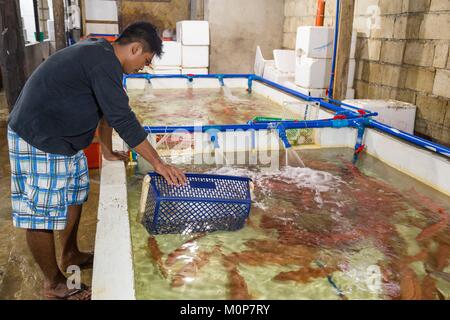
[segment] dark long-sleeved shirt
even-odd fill
[[[128,97],[122,85],[123,70],[111,44],[102,39],[90,39],[68,47],[53,54],[35,70],[26,83],[9,117],[9,126],[23,139],[33,146],[45,152],[71,156],[86,147],[92,142],[99,120],[104,116],[109,125],[115,129],[126,143],[132,148],[136,146],[146,139],[147,135],[129,106]]]

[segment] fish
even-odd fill
[[[300,269],[295,271],[281,272],[272,279],[279,281],[293,281],[301,283],[307,283],[317,278],[321,278],[326,277],[338,269],[329,267],[316,268],[308,267],[304,267]]]
[[[164,278],[167,278],[168,274],[168,273],[162,261],[162,258],[163,254],[160,249],[155,238],[156,237],[150,236],[148,239],[148,247],[150,250],[151,255],[155,264],[158,268]]]
[[[179,287],[185,284],[187,278],[194,278],[201,269],[208,264],[212,255],[217,252],[217,245],[213,250],[209,251],[202,251],[197,254],[192,261],[184,265],[174,276],[171,281],[171,287]]]
[[[410,268],[408,266],[404,265],[401,272],[400,286],[401,290],[401,296],[400,296],[402,300],[418,300],[422,299],[422,289],[418,278],[414,271]]]
[[[223,264],[228,273],[229,285],[229,300],[249,300],[253,298],[249,291],[247,284],[245,280],[239,272],[236,264],[234,260],[229,258],[222,253]]]
[[[425,228],[422,231],[416,238],[417,241],[423,241],[429,239],[433,237],[437,234],[443,231],[447,228],[449,220],[449,215],[443,209],[439,208],[438,211],[440,217],[440,221]]]
[[[448,261],[450,256],[450,245],[449,245],[445,243],[440,243],[437,251],[435,261],[436,259],[435,270],[437,271],[441,271],[448,265]]]
[[[193,242],[205,236],[207,234],[205,233],[201,233],[197,235],[196,235],[184,243],[179,247],[170,253],[168,255],[165,261],[165,266],[169,267],[173,266],[179,258],[181,256],[187,252],[194,245]]]
[[[413,262],[420,261],[424,261],[426,260],[428,256],[428,252],[426,250],[422,250],[417,254],[413,256],[409,256],[403,259],[402,262],[406,264],[409,264]]]

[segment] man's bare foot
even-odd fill
[[[55,287],[48,284],[44,284],[43,295],[45,299],[54,300],[91,300],[91,289],[82,283],[80,289],[68,289],[65,283],[58,283]]]
[[[94,257],[93,253],[87,252],[76,252],[78,253],[74,253],[63,255],[61,259],[61,268],[63,272],[66,272],[68,267],[72,265],[75,265],[80,267],[80,269],[85,269],[92,268],[93,264],[93,257]]]

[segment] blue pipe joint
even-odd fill
[[[248,78],[248,87],[247,89],[248,93],[252,93],[252,88],[254,77],[255,76],[251,75]]]
[[[219,141],[217,134],[219,132],[214,130],[213,132],[209,132],[210,137],[210,141],[214,144],[214,149],[218,149],[219,148],[219,144],[218,139]]]
[[[193,76],[189,75],[187,75],[187,78],[190,83],[194,82],[193,81]]]
[[[225,86],[224,81],[223,75],[218,75],[217,78],[219,81],[221,87],[224,87]]]
[[[341,120],[332,120],[332,127],[335,128],[340,128],[349,127],[350,122],[348,121],[350,120],[343,119]]]
[[[277,126],[277,128],[279,136],[283,143],[286,149],[291,148],[292,146],[289,141],[287,136],[285,127],[281,124]]]

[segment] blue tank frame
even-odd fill
[[[210,130],[224,131],[233,130],[265,130],[276,129],[286,147],[290,146],[285,135],[285,129],[324,128],[328,127],[333,128],[353,127],[358,130],[357,140],[355,146],[353,162],[357,162],[358,156],[364,149],[363,138],[366,127],[372,128],[383,132],[419,147],[446,157],[450,159],[450,148],[444,146],[402,131],[372,119],[377,113],[348,104],[329,98],[326,99],[308,96],[289,88],[263,78],[254,74],[217,74],[197,75],[193,74],[179,75],[158,75],[141,73],[124,75],[123,80],[123,85],[125,89],[127,79],[136,79],[134,78],[147,79],[150,83],[152,79],[185,79],[191,83],[196,79],[217,79],[222,87],[225,79],[243,78],[248,80],[248,86],[247,90],[250,94],[252,90],[253,81],[257,81],[306,101],[315,102],[324,108],[334,112],[336,116],[332,119],[296,121],[254,122],[250,121],[245,124],[215,125],[207,125],[199,127],[191,126],[143,126],[148,133],[158,134],[169,133],[181,130],[192,132],[206,132]]]

